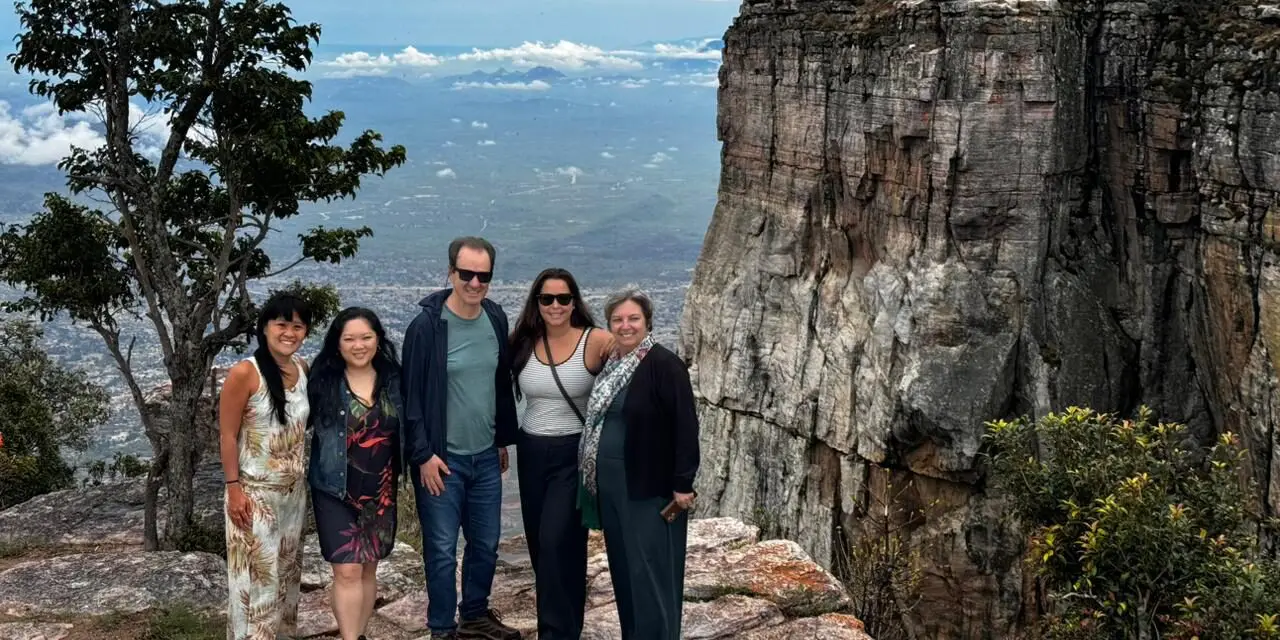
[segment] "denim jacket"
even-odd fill
[[[346,498],[347,448],[347,393],[341,378],[327,383],[313,378],[309,383],[308,392],[310,406],[311,450],[308,466],[308,483],[315,490],[323,492],[339,499]],[[380,391],[387,394],[397,416],[397,439],[400,446],[394,458],[395,472],[400,473],[403,467],[405,442],[404,431],[404,404],[402,400],[399,376],[393,373],[387,380],[379,382]]]

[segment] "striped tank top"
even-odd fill
[[[577,417],[556,384],[550,367],[531,354],[527,363],[520,373],[518,381],[526,403],[522,428],[527,433],[540,436],[562,436],[580,434],[584,426]],[[573,354],[565,362],[556,364],[556,372],[564,388],[584,417],[595,377],[586,367],[585,354],[590,329],[584,331]]]

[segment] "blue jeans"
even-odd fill
[[[465,620],[486,615],[496,566],[501,523],[501,472],[497,448],[491,448],[475,455],[449,454],[446,463],[451,473],[443,476],[445,488],[441,495],[434,496],[422,485],[418,469],[411,469],[423,539],[424,562],[428,600],[427,622],[431,632],[446,632],[456,629],[455,611]],[[458,607],[456,579],[456,551],[460,527],[465,536],[466,544],[463,557],[462,600]]]

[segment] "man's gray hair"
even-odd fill
[[[653,302],[647,294],[636,286],[629,285],[622,290],[610,296],[607,300],[605,306],[605,321],[607,325],[611,322],[611,318],[617,307],[628,301],[636,303],[640,308],[645,319],[648,332],[653,330]]]

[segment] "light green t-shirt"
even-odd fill
[[[493,325],[484,311],[475,319],[470,320],[459,317],[446,306],[441,313],[447,325],[447,391],[446,412],[448,453],[469,456],[481,452],[494,445],[496,407],[495,380],[499,354],[499,347]]]

